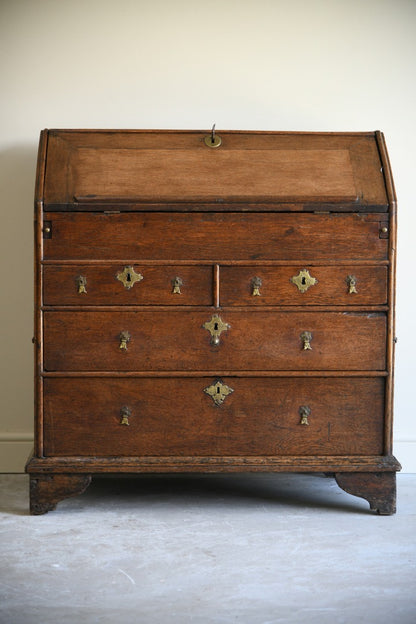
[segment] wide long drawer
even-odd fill
[[[46,371],[169,371],[262,370],[385,370],[386,319],[384,314],[295,312],[291,313],[264,312],[257,309],[246,312],[229,309],[219,312],[214,309],[204,311],[188,309],[183,310],[161,311],[140,310],[132,312],[48,311],[44,313],[44,367]]]
[[[299,262],[333,259],[356,260],[387,260],[388,221],[385,214],[321,214],[299,213],[288,214],[258,213],[155,213],[94,214],[84,213],[45,213],[45,220],[49,230],[44,240],[43,257],[48,260],[81,259],[100,260],[200,260],[283,260]]]
[[[44,422],[46,456],[175,456],[330,455],[375,455],[383,453],[384,378],[224,378],[220,380],[207,377],[192,378],[141,378],[129,379],[65,378],[45,379]],[[221,391],[225,396],[223,403],[214,402],[216,384],[221,384]]]

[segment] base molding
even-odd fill
[[[238,456],[220,457],[96,457],[58,457],[42,458],[32,457],[25,468],[28,473],[86,473],[90,474],[111,473],[124,473],[213,472],[324,472],[332,473],[339,472],[392,472],[400,470],[401,466],[394,456],[386,456],[298,456],[286,456],[242,457]]]

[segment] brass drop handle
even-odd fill
[[[261,296],[260,289],[262,285],[262,279],[257,276],[252,278],[251,282],[252,292],[252,296]]]
[[[205,322],[202,327],[210,332],[211,336],[211,344],[215,345],[219,345],[220,341],[220,336],[223,331],[227,331],[231,326],[227,323],[223,322],[219,315],[214,314],[209,321]]]
[[[83,275],[79,275],[76,279],[76,282],[78,290],[78,294],[87,294],[86,286],[87,282],[87,278]]]
[[[123,425],[129,426],[129,418],[131,415],[131,410],[128,406],[123,406],[120,411],[120,415],[121,419],[120,420],[120,424]]]
[[[172,294],[181,294],[181,292],[180,288],[183,284],[183,280],[180,277],[176,276],[172,281]]]
[[[131,337],[130,333],[127,331],[122,331],[119,336],[120,341],[119,348],[122,350],[126,351],[127,349],[127,343],[130,341]]]
[[[307,331],[305,331],[301,333],[300,337],[303,344],[303,350],[312,350],[311,344],[310,344],[313,337],[311,332]]]
[[[346,279],[346,280],[348,287],[348,294],[357,294],[357,291],[356,286],[357,280],[355,276],[353,275],[348,275]]]
[[[311,413],[311,409],[308,405],[304,405],[299,407],[299,414],[301,419],[300,421],[300,425],[305,425],[309,426],[308,417],[309,417]]]

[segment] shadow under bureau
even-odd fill
[[[35,204],[36,260],[35,374],[36,390],[35,451],[28,463],[32,514],[49,512],[63,498],[84,492],[94,474],[112,473],[227,472],[323,472],[333,474],[342,489],[368,500],[371,508],[382,514],[394,514],[396,471],[401,468],[392,454],[392,427],[396,200],[384,138],[381,133],[287,133],[263,132],[133,131],[44,130],[40,137]]]

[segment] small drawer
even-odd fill
[[[213,309],[204,311],[187,309],[167,311],[141,309],[127,312],[49,311],[44,312],[44,363],[46,371],[147,371],[290,370],[385,370],[386,319],[384,314],[368,314],[329,312],[276,313],[254,309],[247,313],[230,309],[220,311]]]
[[[59,378],[44,380],[45,436],[45,456],[206,456],[273,456],[380,455],[383,451],[383,423],[380,415],[384,408],[384,378],[249,378],[225,377],[220,380],[211,377],[138,379]],[[210,389],[217,384],[228,392],[222,402],[214,401]]]
[[[99,265],[90,264],[76,266],[46,265],[43,269],[43,295],[44,305],[73,305],[77,306],[104,305],[212,305],[212,279],[213,271],[211,266],[166,265],[154,266],[143,266],[139,264]]]
[[[283,305],[287,306],[322,305],[338,305],[342,306],[361,305],[384,305],[387,301],[387,266],[306,266],[292,265],[271,267],[257,266],[222,266],[220,273],[220,303],[224,306],[237,305],[270,306]]]

